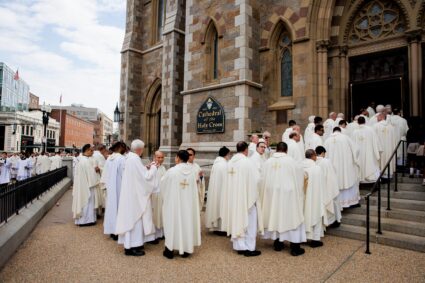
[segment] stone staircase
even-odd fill
[[[381,224],[382,234],[377,234],[377,192],[370,199],[370,241],[376,243],[407,249],[423,252],[425,252],[425,187],[421,185],[422,179],[417,178],[413,179],[399,175],[398,192],[394,192],[394,184],[391,184],[391,195],[390,204],[391,210],[386,210],[387,206],[387,184],[381,185]],[[370,190],[370,187],[361,187],[360,192],[362,196],[360,208],[344,209],[342,222],[339,228],[332,228],[327,230],[326,234],[338,236],[365,241],[366,237],[366,203],[364,197]]]

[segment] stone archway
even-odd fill
[[[147,157],[152,158],[155,151],[159,149],[161,142],[161,92],[162,87],[161,82],[159,79],[154,82],[150,88],[146,97],[144,110],[144,136],[143,136],[145,143],[146,148],[144,156]]]

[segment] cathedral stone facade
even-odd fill
[[[405,116],[423,116],[425,110],[423,92],[425,88],[423,77],[425,44],[425,1],[421,0],[188,0],[127,0],[126,33],[122,51],[120,107],[124,119],[120,124],[120,136],[126,142],[138,137],[145,141],[149,156],[157,149],[163,150],[170,159],[179,148],[194,147],[206,158],[212,158],[220,146],[225,145],[234,149],[235,142],[248,139],[250,133],[267,131],[272,132],[272,142],[278,142],[290,118],[305,126],[308,115],[319,115],[326,118],[329,111],[342,112],[351,118],[372,102],[379,104],[391,104],[402,109]],[[224,131],[216,133],[199,133],[199,108],[210,98],[222,107],[225,126]]]

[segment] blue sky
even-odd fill
[[[59,105],[59,95],[63,94],[63,105],[68,105],[72,103],[81,103],[89,107],[97,107],[111,117],[115,106],[119,98],[120,66],[120,55],[125,29],[125,8],[126,0],[0,0],[0,61],[5,63],[14,70],[19,69],[20,77],[30,85],[30,91],[40,97],[40,103]]]

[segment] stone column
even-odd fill
[[[328,108],[328,61],[327,54],[328,50],[329,42],[328,40],[318,40],[316,44],[318,71],[317,73],[318,77],[318,114],[324,118],[328,116],[329,109]]]
[[[120,138],[127,143],[136,138],[140,138],[141,132],[141,127],[136,127],[133,125],[142,125],[141,116],[141,95],[142,67],[142,13],[143,5],[142,1],[132,0],[127,0],[127,13],[126,32],[121,53],[121,70],[120,93],[120,112],[123,113],[124,121],[119,124],[120,134]]]
[[[418,116],[422,114],[421,100],[420,93],[420,77],[422,77],[422,70],[420,67],[420,60],[422,60],[420,56],[421,52],[420,48],[421,48],[421,30],[415,30],[413,31],[407,32],[407,39],[409,43],[409,80],[411,97],[410,101],[411,109],[411,116]]]
[[[348,57],[347,59],[348,47],[346,46],[340,46],[339,48],[340,74],[339,94],[340,100],[340,108],[344,113],[346,117],[347,118],[348,118],[348,114],[353,115],[353,113],[351,113],[351,102],[349,101],[348,88],[348,79],[349,81],[348,74]]]
[[[161,131],[160,150],[165,153],[165,163],[170,164],[174,163],[174,157],[182,141],[183,99],[180,93],[183,90],[184,78],[185,24],[185,0],[169,0],[167,3],[166,17],[163,35],[163,51],[162,74],[161,118],[162,122],[161,127]]]

